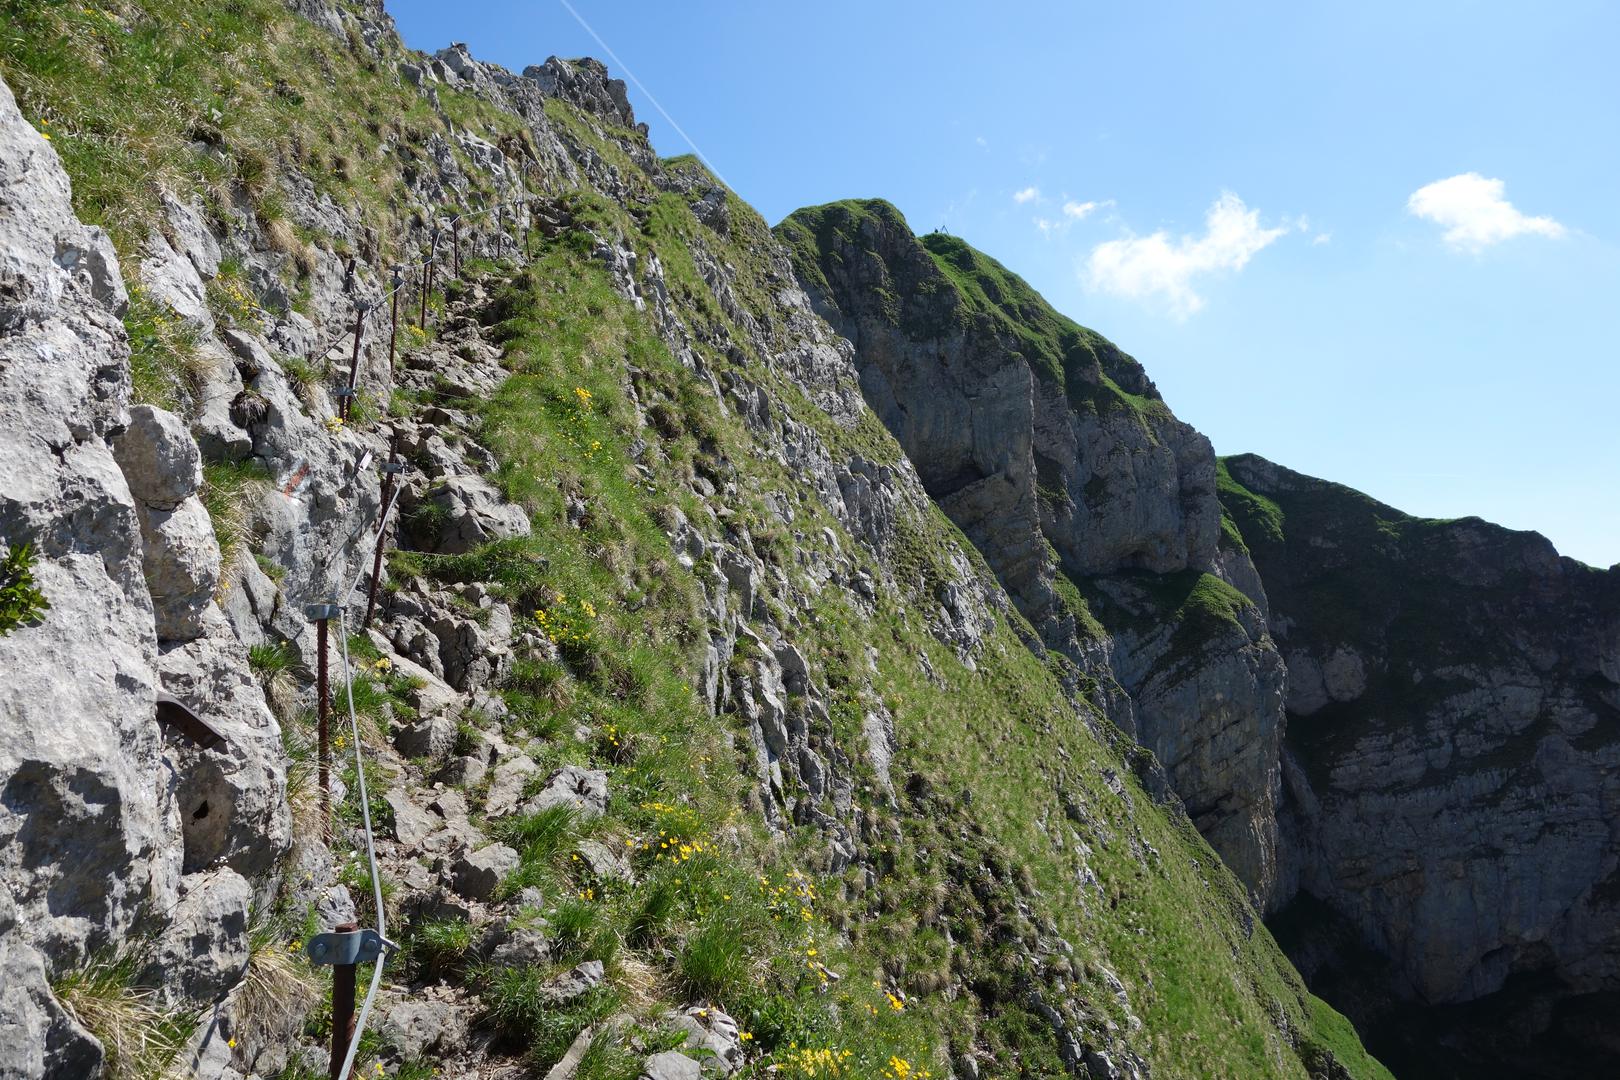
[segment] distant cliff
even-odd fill
[[[1015,275],[952,235],[914,236],[897,210],[881,200],[852,200],[796,211],[776,228],[817,311],[853,343],[865,398],[910,455],[928,492],[981,551],[1045,646],[1070,657],[1084,674],[1075,684],[1156,756],[1198,827],[1274,918],[1281,940],[1316,987],[1360,1022],[1376,1051],[1411,1075],[1587,1076],[1620,1062],[1620,1029],[1604,1017],[1620,984],[1620,830],[1614,825],[1620,776],[1620,576],[1559,558],[1545,539],[1470,519],[1446,523],[1413,518],[1340,486],[1304,477],[1250,455],[1216,461],[1207,440],[1172,415],[1139,364],[1095,333],[1059,315]]]

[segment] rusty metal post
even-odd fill
[[[396,355],[399,298],[404,279],[401,265],[394,265],[392,272],[391,317],[391,326],[389,342],[389,366],[390,378],[393,374]]]
[[[375,609],[384,553],[384,536],[386,528],[386,515],[395,481],[395,476],[404,470],[404,464],[394,460],[395,454],[391,445],[390,460],[384,466],[384,475],[381,493],[381,508],[375,547],[373,565],[368,594],[367,609],[363,624],[364,629],[370,629]]]
[[[460,278],[462,271],[461,249],[459,239],[459,227],[460,215],[459,213],[451,219],[451,224],[453,243],[453,262],[455,277]]]
[[[354,1034],[357,985],[357,964],[349,963],[333,965],[332,1022],[329,1080],[347,1080],[340,1074]],[[335,933],[353,933],[359,930],[358,923],[348,922],[335,927]]]
[[[424,294],[423,305],[423,329],[426,330],[427,302],[427,293],[431,292],[436,282],[436,262],[437,244],[440,234],[440,227],[436,223],[430,238],[427,260],[427,290]]]
[[[340,416],[344,421],[348,420],[356,390],[363,324],[368,305],[365,301],[355,300],[355,317],[350,367],[347,385],[347,393],[343,396],[340,406]]]
[[[433,265],[433,255],[425,254],[421,259],[421,321],[415,322],[424,330],[428,329],[428,267]]]
[[[317,623],[317,777],[323,836],[330,831],[330,741],[329,724],[330,702],[328,660],[328,619],[336,612],[335,605],[317,604],[305,607],[305,616]]]

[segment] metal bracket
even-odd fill
[[[402,474],[407,471],[407,464],[403,462],[390,461],[383,464],[382,471],[385,474]]]
[[[309,604],[304,607],[304,614],[307,619],[317,622],[340,617],[341,611],[340,604],[328,603]]]
[[[317,934],[307,942],[304,951],[314,965],[348,966],[376,961],[385,949],[392,950],[399,948],[396,944],[384,939],[373,929],[364,929],[354,932]]]
[[[345,399],[353,397],[357,392],[354,387],[340,387],[332,391],[332,395],[340,399]]]

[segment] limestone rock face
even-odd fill
[[[1614,957],[1620,954],[1620,845],[1612,812],[1620,797],[1620,575],[1558,557],[1545,539],[1471,519],[1443,522],[1415,518],[1349,490],[1246,455],[1226,460],[1234,484],[1224,495],[1262,574],[1289,674],[1283,861],[1294,906],[1282,914],[1283,938],[1308,977],[1323,969],[1349,970],[1357,949],[1391,969],[1372,984],[1345,977],[1328,989],[1385,1050],[1392,1069],[1417,1075],[1438,1066],[1425,1049],[1447,1044],[1468,1060],[1551,1076],[1549,1062],[1579,1062],[1600,1040],[1560,1024],[1616,990]],[[1349,944],[1328,949],[1335,923]]]
[[[51,148],[19,114],[9,88],[0,82],[0,402],[0,541],[9,546],[31,541],[40,558],[34,572],[51,606],[40,621],[0,638],[0,882],[16,910],[5,948],[22,981],[6,988],[26,1013],[44,984],[23,946],[35,949],[52,976],[83,959],[88,951],[118,941],[146,905],[163,910],[173,902],[180,869],[171,793],[158,765],[161,743],[155,716],[156,652],[152,604],[142,572],[142,545],[137,503],[108,443],[128,418],[128,350],[118,313],[117,262],[103,236],[82,226],[72,214],[67,177]]]
[[[1120,684],[1132,690],[1137,742],[1153,751],[1195,824],[1232,870],[1267,904],[1279,885],[1276,812],[1282,785],[1281,759],[1286,671],[1261,614],[1241,593],[1210,575],[1184,573],[1155,578],[1144,575],[1097,579],[1093,594],[1106,622],[1121,627],[1112,636],[1111,662]]]
[[[865,400],[907,451],[930,495],[983,554],[1045,646],[1067,654],[1091,680],[1091,701],[1158,756],[1198,826],[1264,907],[1277,884],[1275,807],[1280,787],[1283,668],[1264,621],[1264,589],[1246,551],[1222,541],[1214,453],[1207,439],[1171,414],[1138,363],[1106,340],[1060,316],[1020,279],[955,238],[940,233],[916,238],[894,207],[875,199],[800,210],[776,229],[795,254],[795,269],[819,312],[853,342]],[[1219,600],[1187,609],[1187,597],[1219,587]]]
[[[199,490],[203,480],[201,455],[184,422],[172,413],[144,404],[131,407],[127,426],[114,442],[114,454],[133,496],[154,509],[171,510]]]

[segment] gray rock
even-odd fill
[[[542,967],[550,961],[550,945],[543,932],[535,928],[508,924],[495,937],[495,942],[490,950],[490,961],[493,966],[511,968]]]
[[[527,781],[537,768],[534,762],[526,756],[518,756],[502,762],[496,766],[486,799],[485,816],[492,819],[508,815],[516,811]]]
[[[382,1012],[380,1028],[388,1044],[408,1058],[440,1057],[456,1051],[465,1043],[468,1030],[468,1017],[464,1011],[451,1002],[412,997],[401,1000],[390,1000]]]
[[[329,932],[341,925],[358,922],[358,911],[352,895],[346,886],[339,884],[330,887],[319,893],[315,904],[317,924],[323,932]]]
[[[127,427],[112,443],[114,455],[133,496],[154,509],[171,510],[199,490],[203,479],[201,455],[183,420],[167,411],[145,404],[131,407]]]
[[[532,528],[522,508],[502,501],[500,494],[491,484],[477,476],[463,475],[449,478],[429,491],[424,502],[436,508],[433,520],[443,522],[435,536],[425,538],[431,550],[449,554],[463,553],[489,541],[529,535]]]
[[[220,246],[203,218],[200,208],[194,203],[185,205],[167,191],[161,191],[160,195],[172,236],[174,248],[189,260],[200,277],[208,280],[217,274],[221,259]]]
[[[427,758],[438,759],[449,753],[456,741],[458,728],[455,720],[443,715],[428,717],[396,731],[394,741],[396,749],[407,758]]]
[[[556,770],[547,781],[543,789],[523,805],[524,812],[534,814],[558,805],[571,807],[582,817],[589,818],[600,817],[605,811],[608,798],[607,775],[605,771],[569,765]]]
[[[491,899],[506,876],[518,867],[520,861],[517,851],[503,844],[496,843],[476,850],[463,850],[453,861],[452,870],[456,892],[469,899],[482,901]]]
[[[633,878],[632,868],[628,860],[618,852],[600,841],[592,839],[579,841],[576,851],[580,858],[595,877],[602,880],[615,880],[628,881]]]
[[[391,830],[396,840],[409,849],[418,847],[430,834],[440,827],[442,821],[417,805],[403,789],[395,788],[387,792],[384,797],[392,813],[393,822]]]
[[[701,1080],[702,1070],[698,1062],[677,1051],[667,1051],[647,1057],[639,1080]]]
[[[34,573],[51,606],[40,622],[1,636],[0,640],[0,893],[9,893],[17,913],[0,942],[16,981],[7,980],[5,1024],[10,1031],[57,1031],[64,1047],[82,1045],[34,993],[32,948],[53,972],[79,964],[91,941],[119,941],[141,910],[165,910],[174,904],[181,863],[172,795],[161,770],[161,736],[155,720],[156,649],[151,602],[141,570],[141,540],[135,504],[107,440],[125,422],[130,391],[127,340],[115,310],[117,263],[100,234],[81,225],[73,215],[68,179],[51,147],[19,113],[9,87],[0,80],[0,403],[0,535],[8,545],[28,537],[39,555]],[[7,1053],[29,1057],[28,1045],[3,1038]]]
[[[144,548],[143,569],[153,605],[156,631],[159,640],[188,641],[201,634],[204,617],[213,605],[213,595],[219,584],[221,561],[212,522],[200,499],[192,495],[170,511],[139,506],[141,532]]]
[[[540,995],[553,1005],[565,1005],[579,998],[603,982],[605,970],[601,961],[592,960],[579,964],[568,972],[556,976],[541,988]]]
[[[472,788],[482,782],[488,772],[488,766],[481,756],[467,755],[451,759],[433,776],[436,781],[453,787]]]
[[[740,1026],[729,1014],[717,1008],[694,1006],[673,1017],[675,1024],[688,1033],[683,1047],[708,1052],[707,1060],[717,1067],[721,1073],[728,1075],[738,1070],[744,1063],[746,1057],[740,1035]]]
[[[225,747],[206,751],[172,734],[162,757],[175,780],[186,873],[224,863],[250,879],[269,873],[291,844],[291,823],[286,798],[285,755],[277,723],[248,667],[246,651],[217,612],[206,623],[204,634],[189,643],[167,645],[157,660],[164,689],[187,705],[225,738]]]
[[[142,285],[151,297],[205,332],[212,333],[215,323],[208,305],[205,286],[194,264],[173,248],[167,239],[155,232],[144,247],[139,268]]]
[[[97,1075],[102,1065],[103,1051],[96,1039],[70,1016],[53,995],[42,955],[24,941],[17,925],[16,910],[8,890],[0,886],[0,1078],[7,1080],[32,1080],[49,1075],[63,1077]]]
[[[151,947],[150,957],[143,983],[167,987],[178,999],[199,1007],[219,1000],[239,981],[247,965],[249,953],[248,928],[253,895],[249,883],[234,870],[223,868],[189,875],[182,883],[183,896]]]

